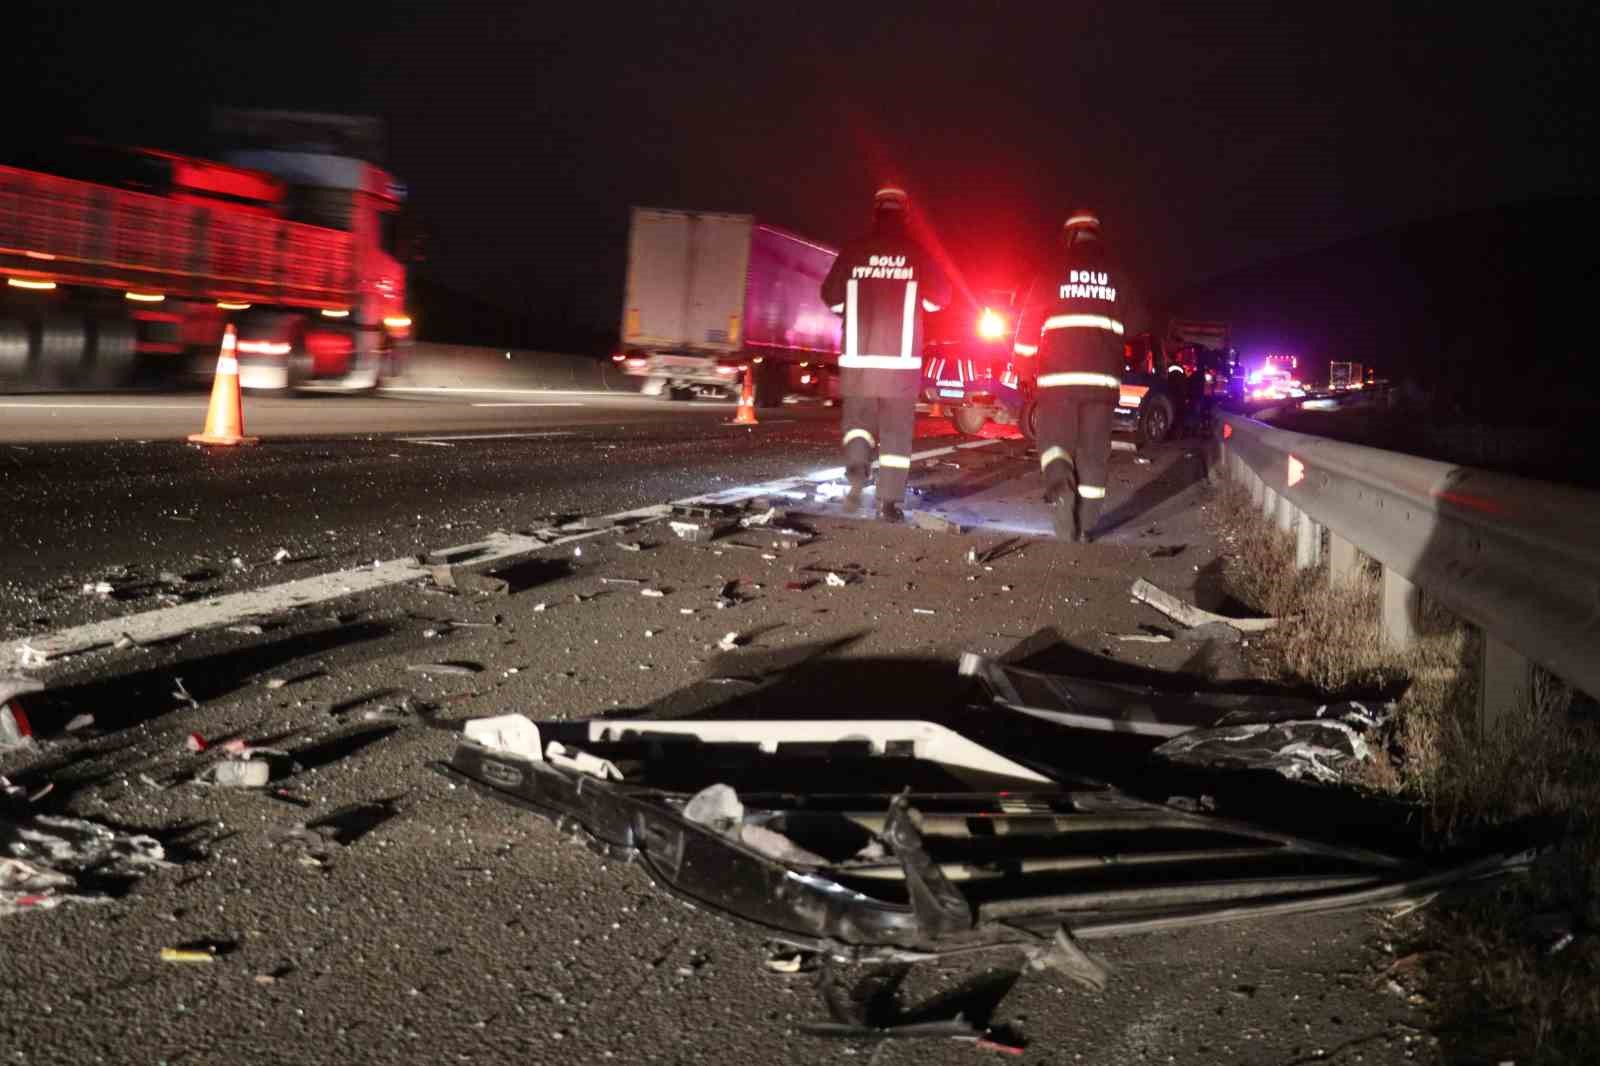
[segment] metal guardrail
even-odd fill
[[[1266,518],[1297,537],[1297,564],[1304,569],[1321,563],[1323,528],[1329,530],[1329,579],[1346,580],[1360,567],[1359,551],[1383,566],[1383,630],[1390,643],[1403,646],[1416,636],[1417,589],[1483,631],[1482,711],[1485,717],[1505,712],[1529,685],[1528,662],[1536,663],[1593,697],[1600,697],[1600,494],[1282,430],[1236,414],[1218,419],[1224,471],[1247,487]]]

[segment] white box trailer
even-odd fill
[[[790,368],[815,365],[820,379],[822,367],[836,366],[841,320],[821,302],[820,287],[838,252],[745,215],[634,207],[632,214],[619,359],[626,373],[646,379],[645,392],[687,398],[702,392],[736,395],[746,366],[753,368],[758,404],[777,404],[794,379]]]

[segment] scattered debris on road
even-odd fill
[[[1278,625],[1278,619],[1231,618],[1206,611],[1178,598],[1141,578],[1135,581],[1130,592],[1135,599],[1152,607],[1184,626],[1194,628],[1213,623],[1220,623],[1232,627],[1242,633],[1260,633]]]
[[[1027,766],[944,725],[898,720],[605,719],[539,722],[514,714],[469,721],[444,772],[571,829],[603,855],[635,861],[660,885],[697,907],[748,923],[769,942],[768,970],[797,973],[807,952],[825,952],[824,999],[832,1013],[844,968],[896,964],[985,952],[1011,953],[1035,972],[1051,972],[1091,988],[1106,988],[1110,970],[1083,945],[1096,939],[1253,918],[1274,918],[1426,900],[1456,884],[1504,874],[1527,864],[1529,855],[1495,855],[1446,869],[1241,820],[1149,802],[1048,766],[1050,747],[1031,742]],[[821,1035],[978,1037],[963,1019],[908,1026],[838,1017],[806,1031]],[[616,769],[616,775],[549,757],[557,747]],[[1119,840],[1113,855],[1094,843],[1109,834]]]
[[[50,909],[64,902],[103,902],[107,897],[92,885],[102,884],[107,878],[132,879],[168,865],[162,845],[152,837],[116,830],[87,820],[39,814],[23,820],[0,817],[0,839],[6,840],[6,855],[0,858],[0,916],[26,909]]]
[[[421,673],[427,675],[454,676],[471,676],[483,672],[483,666],[477,663],[461,660],[454,661],[415,664],[408,664],[406,669],[411,672]]]

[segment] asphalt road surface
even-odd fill
[[[1244,677],[1259,669],[1247,647],[1116,644],[1152,617],[1126,594],[1136,576],[1214,608],[1221,557],[1199,450],[1181,445],[1112,457],[1111,536],[1087,548],[1034,537],[987,568],[967,562],[967,552],[1043,526],[1035,457],[1016,439],[959,452],[945,422],[919,419],[912,507],[975,526],[966,535],[821,515],[816,543],[789,553],[682,544],[658,528],[598,537],[503,568],[504,594],[441,590],[412,581],[153,645],[101,649],[35,672],[49,687],[33,704],[39,739],[0,758],[19,795],[0,799],[0,818],[63,813],[158,837],[173,866],[100,887],[110,901],[0,915],[0,1062],[970,1062],[984,1054],[967,1045],[830,1043],[799,1032],[822,1012],[810,978],[771,975],[756,932],[686,908],[651,888],[642,872],[597,858],[532,816],[455,787],[428,767],[449,754],[461,719],[514,711],[567,719],[692,702],[752,714],[904,715],[958,698],[953,662],[962,650],[998,653],[1049,627],[1075,670]],[[200,405],[193,397],[31,398],[5,410],[0,456],[0,639],[7,650],[29,634],[330,574],[575,516],[597,516],[824,468],[838,462],[836,411],[785,407],[751,429],[726,426],[730,408],[614,397],[473,395],[247,400],[256,448],[213,452],[181,443]],[[1040,1062],[1404,1062],[1439,1058],[1419,1008],[1383,989],[1392,935],[1376,918],[1347,915],[1206,929],[1106,943],[1113,981],[1103,994],[1026,974],[994,1018]],[[185,749],[189,732],[285,750],[284,796],[193,784],[215,755]],[[847,588],[786,588],[797,569],[852,564],[870,576]],[[933,967],[907,993],[915,999],[949,991],[974,975]],[[170,946],[217,952],[212,963],[162,962]],[[341,829],[307,851],[304,823],[328,818]],[[411,668],[441,661],[472,664],[467,675],[428,676]],[[666,591],[652,600],[604,577],[647,582]],[[711,683],[727,676],[768,678],[757,691]],[[748,594],[718,610],[719,590],[736,578]],[[478,407],[487,402],[574,402],[582,407]],[[739,653],[717,651],[726,631],[745,634]]]

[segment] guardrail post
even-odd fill
[[[1518,711],[1529,693],[1531,678],[1531,665],[1528,659],[1487,631],[1480,631],[1481,639],[1479,695],[1479,725],[1484,728]]]
[[[1273,520],[1279,501],[1279,494],[1274,490],[1266,486],[1263,478],[1261,505],[1263,517],[1269,522]]]
[[[1362,562],[1360,554],[1355,544],[1331,529],[1329,535],[1330,562],[1329,569],[1329,583],[1338,586],[1348,586],[1356,583],[1362,570]]]
[[[1310,569],[1318,565],[1321,559],[1321,550],[1322,528],[1305,511],[1299,511],[1296,529],[1296,567],[1301,570]]]
[[[1419,592],[1415,585],[1390,567],[1385,566],[1382,575],[1381,614],[1381,629],[1385,644],[1394,650],[1404,650],[1414,643],[1418,634]]]
[[[1277,512],[1277,521],[1280,531],[1286,533],[1294,533],[1302,512],[1285,496],[1281,496]]]
[[[1244,476],[1250,495],[1252,505],[1258,509],[1262,507],[1265,488],[1265,482],[1252,470],[1247,465],[1244,469]]]

